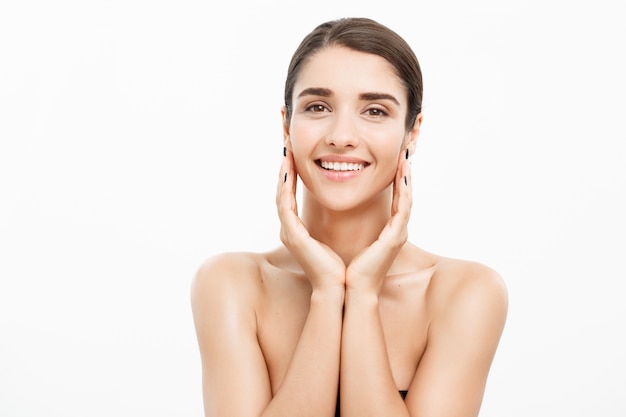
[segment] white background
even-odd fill
[[[61,1],[5,1],[0,4],[0,416],[202,416],[200,366],[189,304],[189,281],[206,256],[225,250],[266,250],[278,244],[274,194],[282,150],[279,112],[288,60],[303,36],[324,20],[345,16],[369,16],[389,26],[408,39],[420,59],[424,76],[424,124],[413,165],[415,202],[410,227],[411,239],[429,252],[480,261],[500,271],[510,290],[510,314],[489,380],[481,416],[626,416],[626,353],[624,293],[626,237],[625,27],[618,1],[377,1],[249,2],[163,1]]]

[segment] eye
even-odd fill
[[[321,104],[315,104],[308,106],[305,110],[309,112],[317,113],[321,113],[329,111],[329,109],[325,106]]]
[[[386,116],[387,114],[385,111],[379,108],[370,108],[365,111],[366,114],[370,116],[379,117]]]

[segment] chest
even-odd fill
[[[403,281],[389,280],[383,288],[379,303],[379,317],[384,336],[392,373],[398,389],[403,390],[408,388],[425,348],[427,339],[428,317],[425,286],[418,280],[407,279]],[[266,361],[273,390],[279,387],[285,375],[303,329],[309,310],[310,288],[306,282],[301,280],[285,280],[285,282],[268,283],[265,294],[257,310],[258,318],[257,326],[259,343]]]

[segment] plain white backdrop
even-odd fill
[[[418,54],[424,77],[424,125],[413,164],[414,205],[409,238],[429,252],[484,262],[501,273],[509,288],[510,314],[488,381],[481,417],[625,416],[626,353],[624,292],[626,239],[626,162],[624,16],[617,1],[392,1],[243,2],[167,1],[27,1],[0,4],[0,416],[202,416],[200,366],[189,303],[189,283],[199,265],[208,255],[227,250],[263,251],[279,244],[274,195],[282,149],[279,113],[287,64],[300,39],[322,21],[345,16],[367,16],[386,24],[406,38]]]

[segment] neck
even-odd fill
[[[392,193],[392,188],[390,187],[373,200],[367,204],[344,211],[331,210],[321,204],[305,191],[303,195],[303,201],[302,220],[312,237],[328,246],[343,259],[344,263],[348,265],[354,257],[364,249],[372,244],[379,236],[390,216]]]

